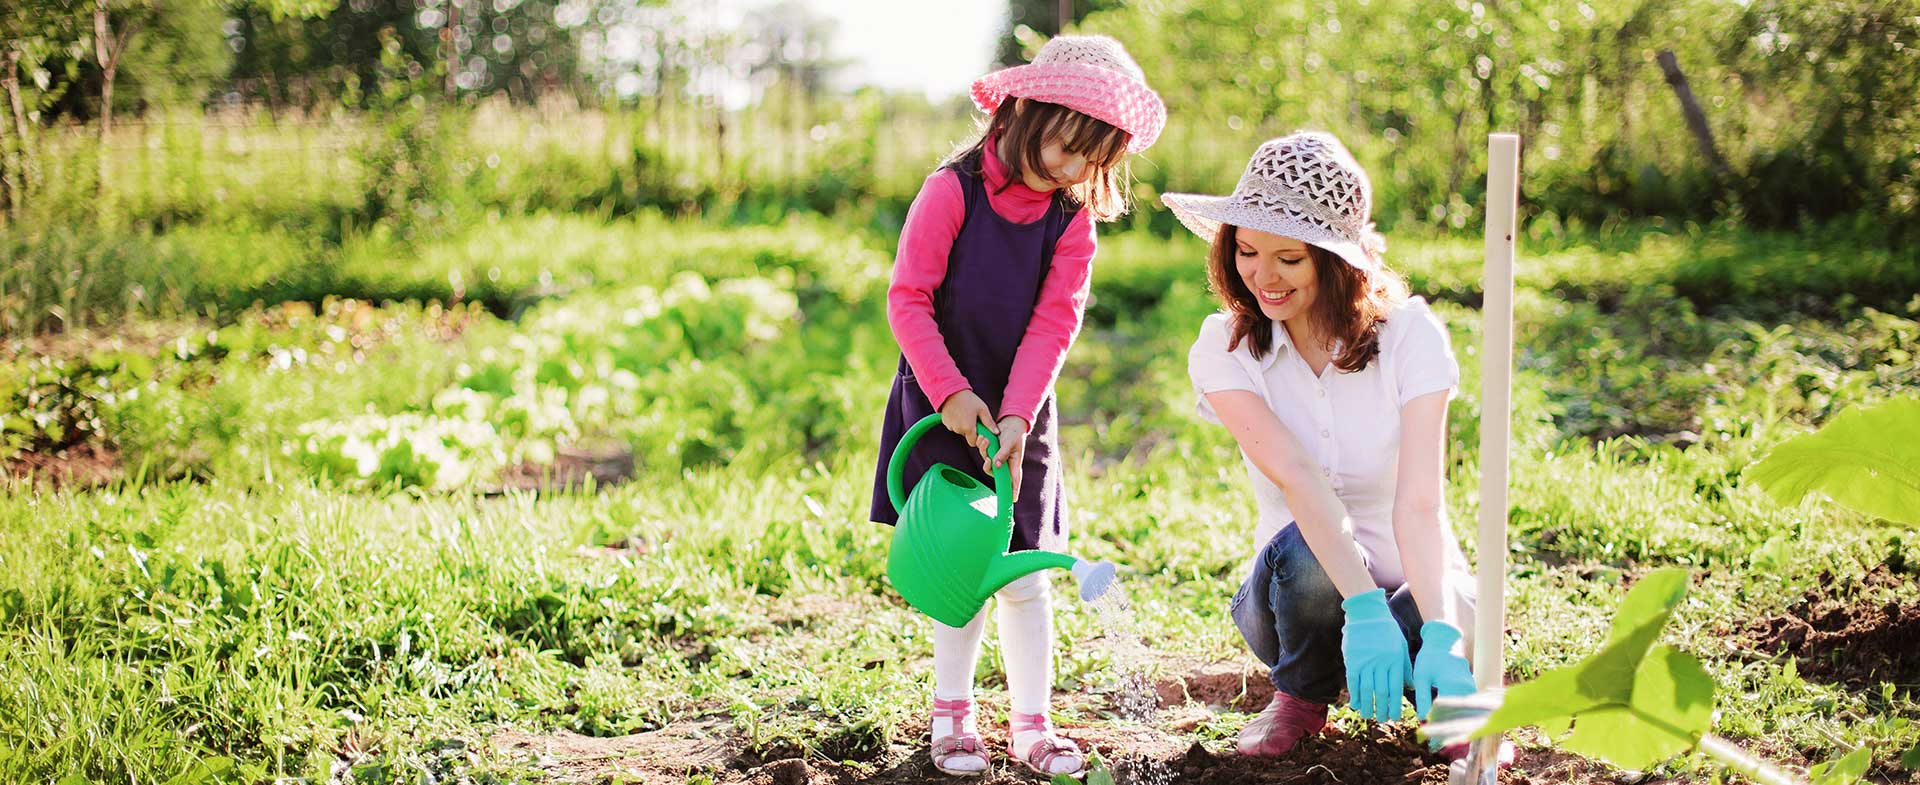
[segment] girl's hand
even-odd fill
[[[998,435],[989,407],[972,390],[963,390],[948,397],[940,409],[943,426],[965,439],[970,447],[978,449],[983,459],[987,458],[988,440],[977,432],[976,424],[983,425]]]
[[[1010,464],[1013,498],[1018,499],[1021,487],[1026,439],[1029,427],[1025,419],[1016,415],[1009,415],[1000,418],[997,431],[1001,444],[999,452],[995,454],[985,467],[989,474],[995,468],[1003,464]]]

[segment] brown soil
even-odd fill
[[[564,447],[558,450],[553,464],[542,465],[525,462],[509,467],[501,472],[498,485],[488,492],[501,493],[512,491],[563,490],[585,488],[590,478],[595,487],[604,487],[623,482],[632,477],[636,468],[632,450],[622,446],[595,447]]]
[[[657,731],[607,738],[585,736],[564,730],[539,735],[510,729],[492,737],[493,747],[545,772],[550,781],[591,783],[619,781],[648,785],[682,784],[693,774],[704,772],[724,781],[738,775],[722,773],[735,763],[731,750],[738,746],[729,722],[709,718],[698,721],[679,723]]]
[[[1163,674],[1153,682],[1162,708],[1178,707],[1191,702],[1215,709],[1225,708],[1248,713],[1261,711],[1272,698],[1275,689],[1263,669],[1252,663],[1185,662],[1173,674]]]
[[[1005,755],[1005,732],[983,729],[983,740],[992,752],[993,768],[979,776],[958,780],[933,769],[922,745],[897,744],[865,761],[790,757],[758,764],[739,757],[736,741],[721,720],[708,719],[642,734],[603,739],[562,732],[543,736],[511,731],[495,736],[494,747],[544,771],[553,782],[631,782],[650,785],[685,782],[691,775],[704,775],[716,782],[743,785],[952,785],[959,780],[972,785],[1007,785],[1047,782]],[[1281,758],[1251,758],[1232,752],[1230,743],[1214,743],[1226,752],[1217,752],[1201,743],[1139,726],[1069,728],[1062,733],[1108,761],[1118,782],[1163,785],[1330,785],[1372,784],[1445,785],[1448,771],[1445,759],[1427,752],[1409,726],[1372,727],[1354,736],[1333,729]],[[1578,757],[1548,750],[1523,751],[1515,767],[1502,773],[1501,785],[1613,785],[1620,782],[1660,783],[1664,780],[1639,780]]]
[[[1920,600],[1891,598],[1892,590],[1908,582],[1883,563],[1870,570],[1858,583],[1838,580],[1824,572],[1819,583],[1822,593],[1811,596],[1782,615],[1751,624],[1744,632],[1743,647],[1763,656],[1783,652],[1795,658],[1799,674],[1811,680],[1844,685],[1855,690],[1873,689],[1888,681],[1909,694],[1920,690]]]
[[[119,455],[112,447],[88,443],[80,443],[52,453],[25,452],[0,462],[0,486],[10,482],[31,483],[45,487],[81,490],[104,486],[120,478],[124,472]]]
[[[1265,705],[1257,672],[1240,687],[1248,669],[1242,665],[1210,663],[1193,667],[1182,676],[1163,678],[1156,686],[1172,708],[1162,711],[1151,726],[1111,722],[1067,723],[1061,734],[1108,761],[1119,783],[1149,785],[1251,783],[1269,785],[1441,785],[1447,782],[1446,759],[1428,752],[1410,725],[1372,726],[1351,734],[1334,727],[1281,758],[1251,758],[1235,753],[1230,739],[1201,743],[1190,729],[1214,718],[1214,706]],[[927,760],[924,722],[899,728],[901,741],[879,749],[823,750],[822,755],[802,756],[780,749],[749,756],[725,719],[709,717],[648,733],[598,740],[566,732],[542,735],[511,731],[494,736],[493,747],[546,772],[554,782],[635,782],[647,785],[685,782],[690,775],[703,774],[717,783],[760,785],[1004,785],[1047,782],[1006,755],[1007,737],[1003,723],[982,721],[982,737],[995,765],[981,776],[959,780],[936,771]],[[1640,781],[1576,756],[1543,749],[1521,751],[1517,765],[1500,776],[1502,785],[1598,785]],[[1098,716],[1109,706],[1089,695],[1061,695],[1057,706],[1067,715]]]

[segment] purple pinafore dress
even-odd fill
[[[965,216],[948,258],[946,276],[934,296],[935,320],[949,352],[974,391],[998,417],[1016,351],[1023,339],[1058,241],[1076,212],[1058,192],[1043,217],[1029,224],[1012,223],[991,209],[977,154],[954,165],[965,199]],[[1038,409],[1027,440],[1021,492],[1015,504],[1011,551],[1038,549],[1044,534],[1051,541],[1063,541],[1067,531],[1067,506],[1059,465],[1054,398],[1050,390]],[[884,418],[870,513],[872,521],[894,525],[898,518],[886,491],[887,466],[904,432],[925,416],[937,413],[903,355],[898,364]],[[978,451],[946,428],[932,428],[914,445],[903,472],[903,486],[909,493],[932,464],[945,463],[991,485]]]

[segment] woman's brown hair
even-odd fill
[[[1332,363],[1341,372],[1356,372],[1365,368],[1379,353],[1379,335],[1389,312],[1408,297],[1407,283],[1396,273],[1381,265],[1372,272],[1362,271],[1320,247],[1308,244],[1308,255],[1315,268],[1319,291],[1307,315],[1329,350],[1341,346]],[[1257,297],[1247,286],[1237,270],[1237,229],[1232,225],[1222,225],[1209,252],[1209,277],[1212,289],[1222,301],[1231,317],[1229,351],[1246,341],[1253,356],[1260,359],[1272,350],[1274,322],[1261,311]]]
[[[1003,100],[983,124],[979,138],[950,155],[942,166],[969,166],[968,174],[979,175],[979,155],[984,155],[987,139],[995,138],[996,150],[1008,167],[1008,180],[1001,190],[1023,181],[1026,172],[1045,172],[1041,159],[1042,146],[1051,141],[1058,141],[1066,153],[1085,155],[1095,174],[1084,182],[1064,189],[1068,198],[1098,221],[1111,221],[1127,212],[1129,172],[1125,151],[1131,136],[1115,126],[1061,105],[1025,99]]]

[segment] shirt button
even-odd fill
[[[1325,388],[1320,388],[1318,391],[1319,397],[1325,398],[1327,394]]]
[[[1323,475],[1330,478],[1333,475],[1330,469],[1323,468]]]
[[[1330,437],[1330,431],[1326,429],[1323,429],[1320,434],[1324,438]]]

